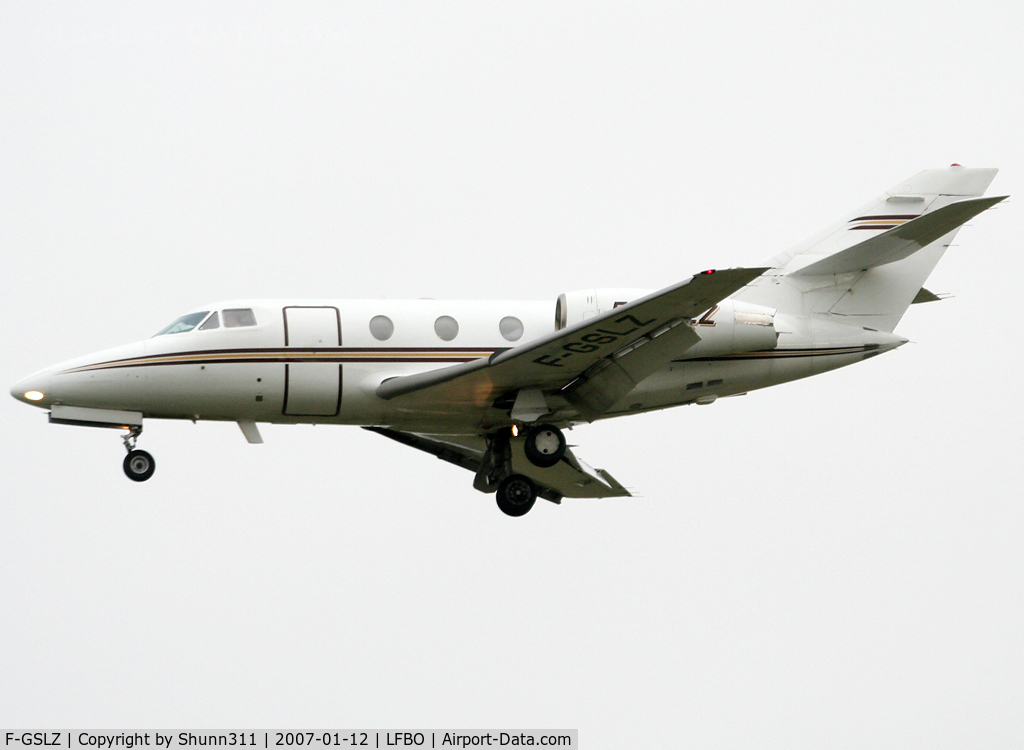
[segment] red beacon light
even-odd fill
[[[953,163],[949,166],[954,167],[962,167],[962,165],[958,163]]]
[[[706,270],[700,273],[703,275],[709,275],[715,273],[715,272],[714,268],[710,270]]]

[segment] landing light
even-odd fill
[[[513,425],[511,429],[511,430],[513,437],[517,437],[519,432],[518,427],[517,425]]]
[[[27,399],[33,401],[38,401],[44,398],[44,393],[34,390],[25,393],[24,396]]]

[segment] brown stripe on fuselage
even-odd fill
[[[266,349],[198,351],[172,355],[157,355],[91,364],[67,370],[61,374],[107,369],[198,364],[263,363],[295,363],[312,362],[335,363],[459,363],[490,356],[505,349],[478,349],[470,348],[448,349],[414,348],[379,349],[310,349],[302,350],[274,348]],[[672,360],[676,362],[698,362],[774,358],[784,358],[837,355],[871,351],[879,348],[878,343],[846,347],[831,347],[796,349],[779,349],[686,359]]]
[[[96,363],[69,369],[64,373],[70,373],[104,369],[117,369],[133,367],[202,364],[247,363],[298,363],[307,362],[350,363],[363,362],[458,363],[489,356],[503,349],[459,348],[391,348],[385,349],[363,348],[289,348],[230,350],[212,350],[162,354]]]

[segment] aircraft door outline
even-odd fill
[[[294,350],[294,360],[285,363],[282,415],[309,417],[317,416],[334,417],[340,413],[342,397],[343,364],[323,361],[324,350],[339,348],[343,345],[340,310],[334,306],[304,306],[294,305],[282,307],[285,348]]]

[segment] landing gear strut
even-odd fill
[[[531,480],[525,476],[518,474],[512,474],[500,482],[496,494],[496,501],[499,508],[506,514],[513,517],[518,517],[524,515],[531,510],[535,503],[537,496],[537,489]]]
[[[153,474],[155,470],[155,461],[150,453],[135,448],[137,440],[142,431],[142,425],[130,427],[128,433],[122,437],[126,449],[128,453],[123,463],[123,469],[127,477],[133,481],[140,482],[148,480]]]
[[[524,444],[524,451],[527,458],[535,465],[542,468],[548,468],[557,464],[564,457],[567,445],[561,429],[549,424],[542,424],[530,428],[527,432]]]

